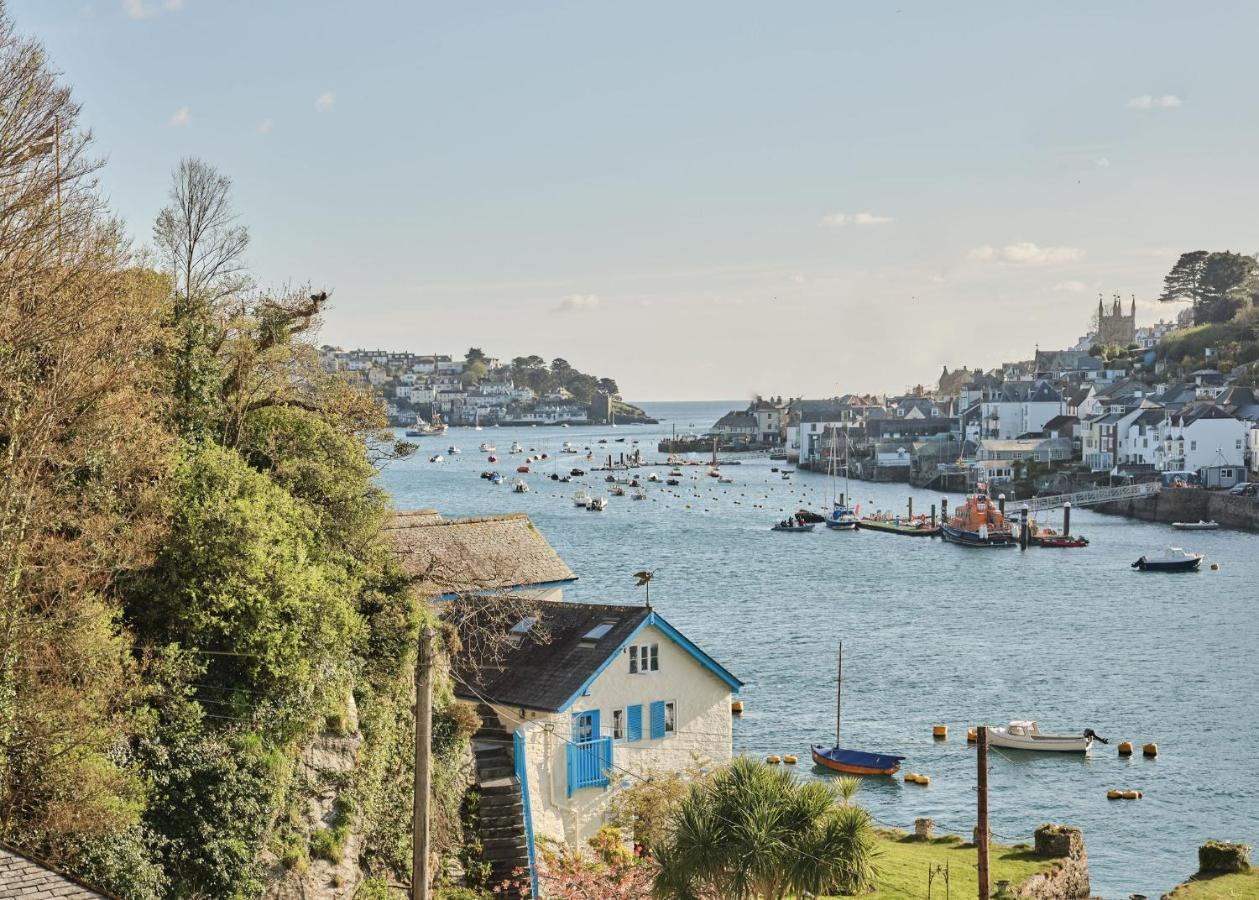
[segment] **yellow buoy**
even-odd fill
[[[1143,755],[1147,757],[1156,757],[1158,754],[1158,747],[1156,743],[1151,742],[1142,746]]]
[[[1130,756],[1133,752],[1133,744],[1129,741],[1120,742],[1117,749],[1120,756]]]
[[[766,758],[766,762],[769,764],[778,764],[781,762],[781,758],[777,755],[771,755]]]
[[[786,764],[793,765],[797,763],[797,756],[788,754],[783,756],[783,762]]]
[[[914,783],[922,785],[928,784],[929,780],[928,776],[922,774],[909,772],[904,775],[904,781],[908,783]]]
[[[947,725],[938,724],[933,726],[932,732],[934,737],[937,739],[947,739],[948,729]]]
[[[977,733],[975,728],[969,728],[967,732],[967,739],[968,743],[973,743],[977,742]]]
[[[1106,797],[1110,800],[1122,799],[1124,792],[1117,789],[1111,789],[1107,791]]]
[[[921,774],[917,777],[916,783],[920,785],[925,786],[929,785],[930,781],[929,776]]]
[[[744,704],[742,700],[733,700],[731,706],[732,715],[741,715],[744,710]]]
[[[1142,795],[1141,792],[1134,790],[1127,790],[1122,792],[1123,799],[1141,799]]]

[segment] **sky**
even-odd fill
[[[1259,94],[1253,88],[1253,35],[1259,31],[1259,3],[1130,3],[692,2],[389,2],[368,0],[7,0],[18,29],[41,40],[77,96],[105,164],[100,185],[139,243],[146,243],[179,159],[200,156],[232,178],[256,278],[267,287],[309,283],[333,295],[319,340],[341,346],[462,354],[471,345],[503,358],[537,353],[616,380],[631,401],[899,391],[961,365],[989,367],[1076,343],[1101,293],[1136,297],[1139,325],[1179,311],[1156,301],[1163,276],[1181,250],[1259,251]]]

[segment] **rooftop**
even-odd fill
[[[537,587],[576,580],[576,576],[525,513],[445,519],[434,509],[398,512],[386,527],[385,535],[405,572],[414,580],[414,588],[422,595],[432,597]]]

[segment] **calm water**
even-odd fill
[[[966,727],[980,721],[1001,725],[1013,718],[1037,718],[1044,729],[1076,732],[1088,726],[1112,740],[1086,758],[1006,752],[991,759],[990,803],[993,831],[1004,842],[1030,841],[1034,827],[1048,820],[1084,828],[1095,893],[1110,897],[1164,892],[1196,869],[1196,847],[1210,837],[1259,843],[1259,715],[1255,700],[1259,536],[1228,532],[1180,534],[1167,527],[1074,510],[1072,530],[1092,539],[1084,550],[973,551],[928,539],[859,532],[772,533],[767,529],[783,511],[830,505],[829,478],[800,472],[785,483],[764,458],[727,469],[737,483],[719,486],[698,466],[677,489],[648,484],[648,501],[614,497],[605,513],[589,513],[570,502],[578,484],[551,483],[549,461],[528,477],[533,492],[520,496],[477,477],[487,466],[479,442],[495,441],[505,475],[522,459],[505,455],[513,439],[553,454],[565,440],[607,452],[629,451],[637,439],[650,460],[662,434],[706,428],[736,403],[645,403],[660,426],[455,430],[445,438],[426,438],[417,457],[395,465],[381,476],[400,509],[434,505],[450,515],[526,510],[581,579],[565,593],[573,601],[641,603],[630,572],[657,568],[652,600],[662,614],[743,679],[746,714],[735,723],[735,752],[807,754],[809,742],[833,738],[835,649],[841,639],[845,647],[844,735],[847,746],[906,755],[905,769],[931,775],[929,788],[890,779],[867,779],[861,797],[879,822],[909,828],[916,816],[930,815],[943,830],[969,835],[974,825],[975,757],[965,740]],[[1204,552],[1221,570],[1188,575],[1139,574],[1128,567],[1133,558],[1173,542]],[[853,496],[864,508],[903,508],[909,487],[853,482]],[[1123,739],[1160,744],[1158,759],[1118,759],[1113,746]],[[1142,801],[1107,801],[1110,787],[1141,789]],[[464,451],[439,465],[427,461],[452,443]],[[939,496],[915,491],[915,509],[925,511]],[[600,472],[583,479],[591,493],[606,493]],[[949,724],[949,740],[933,741],[931,725]],[[564,456],[565,469],[586,462]],[[820,777],[802,763],[801,776]]]

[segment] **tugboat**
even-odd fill
[[[969,547],[1016,547],[1018,542],[1005,517],[994,504],[988,493],[987,483],[981,482],[977,485],[977,493],[967,497],[965,504],[941,526],[941,535],[945,541]]]

